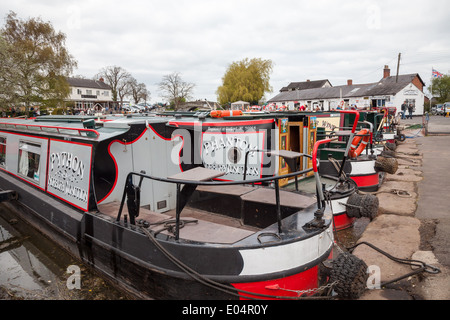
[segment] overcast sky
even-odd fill
[[[276,1],[260,0],[187,0],[110,1],[96,0],[63,1],[59,0],[16,0],[11,2],[4,1],[0,2],[0,15],[2,27],[9,11],[15,11],[20,18],[39,17],[46,21],[50,21],[55,29],[66,34],[66,46],[79,64],[74,74],[92,78],[101,68],[114,65],[119,66],[130,72],[138,81],[146,84],[151,93],[151,103],[162,101],[156,85],[163,76],[175,72],[180,72],[183,80],[196,84],[193,94],[195,99],[217,100],[216,91],[230,63],[247,58],[271,59],[274,66],[270,82],[274,92],[266,94],[267,100],[277,94],[282,87],[297,81],[329,79],[333,86],[346,84],[347,79],[353,79],[353,83],[365,83],[376,82],[381,79],[384,65],[389,65],[392,75],[396,74],[398,53],[401,53],[400,74],[418,73],[428,86],[430,82],[432,67],[443,73],[450,73],[450,1],[446,0],[389,0],[280,0]]]

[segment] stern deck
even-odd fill
[[[225,244],[232,244],[252,235],[256,232],[260,230],[259,228],[242,225],[240,220],[192,208],[186,207],[183,211],[182,220],[187,221],[197,220],[197,223],[186,223],[180,230],[180,239],[191,241],[202,242]],[[174,222],[176,212],[173,210],[163,213],[154,212],[145,208],[140,208],[140,213],[136,220],[142,219],[148,222],[150,225],[149,229],[156,232],[160,230],[164,229],[164,223],[168,221]],[[120,206],[120,202],[112,202],[107,204],[102,204],[98,206],[99,211],[109,217],[115,220],[119,211]],[[126,205],[123,206],[122,216],[128,213]],[[165,230],[160,233],[173,236],[173,233]]]

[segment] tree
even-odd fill
[[[8,53],[9,49],[9,45],[2,36],[0,33],[0,101],[1,105],[9,103],[15,104],[17,96],[15,93],[15,84],[18,82],[16,69],[14,61],[11,58]]]
[[[271,92],[272,89],[269,83],[270,79],[270,74],[273,68],[273,64],[271,60],[263,60],[259,58],[250,59],[246,58],[244,60],[231,63],[222,79],[223,83],[216,91],[219,103],[225,104],[240,100],[247,101],[253,104],[257,104],[259,100],[263,97],[266,92]]]
[[[443,77],[439,78],[433,78],[432,83],[428,89],[431,93],[433,97],[436,97],[437,102],[440,103],[444,103],[450,101],[450,76],[448,75],[444,75]]]
[[[0,63],[1,82],[0,87],[7,89],[2,96],[2,101],[10,103],[20,103],[26,107],[27,113],[31,104],[40,104],[46,101],[51,101],[55,104],[62,104],[64,100],[69,94],[69,87],[66,80],[77,63],[65,47],[65,33],[56,32],[50,22],[45,22],[38,18],[31,18],[27,20],[19,19],[15,13],[11,11],[6,18],[6,23],[1,32],[2,38],[1,51],[3,63]]]
[[[131,95],[133,98],[135,104],[139,103],[141,100],[148,101],[150,97],[150,93],[147,89],[145,84],[143,83],[137,83],[136,79],[133,79],[130,83]]]
[[[195,84],[186,82],[181,79],[180,73],[175,72],[168,75],[163,76],[162,81],[158,85],[163,97],[170,103],[173,105],[175,110],[177,110],[180,104],[191,98]]]
[[[96,77],[97,78],[104,78],[105,82],[111,87],[112,91],[112,99],[115,104],[120,101],[122,103],[124,97],[130,93],[129,87],[129,83],[132,78],[131,74],[121,67],[117,66],[109,66],[100,70]]]

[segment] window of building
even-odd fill
[[[6,162],[6,138],[4,137],[0,137],[0,166],[5,166]]]
[[[386,103],[386,100],[384,99],[377,99],[377,107],[384,107]]]
[[[100,91],[98,89],[96,92],[97,97],[98,96],[100,95]]]
[[[88,89],[86,89],[86,95],[92,95],[92,90]]]
[[[81,95],[82,93],[81,89],[77,89],[77,94]]]
[[[109,91],[104,91],[104,96],[109,96]]]
[[[39,166],[40,162],[41,146],[38,144],[28,142],[20,141],[19,146],[19,155],[18,174],[22,175],[35,181],[39,181]]]

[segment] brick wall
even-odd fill
[[[412,82],[417,88],[423,92],[423,85],[421,81],[417,75],[413,80]]]

